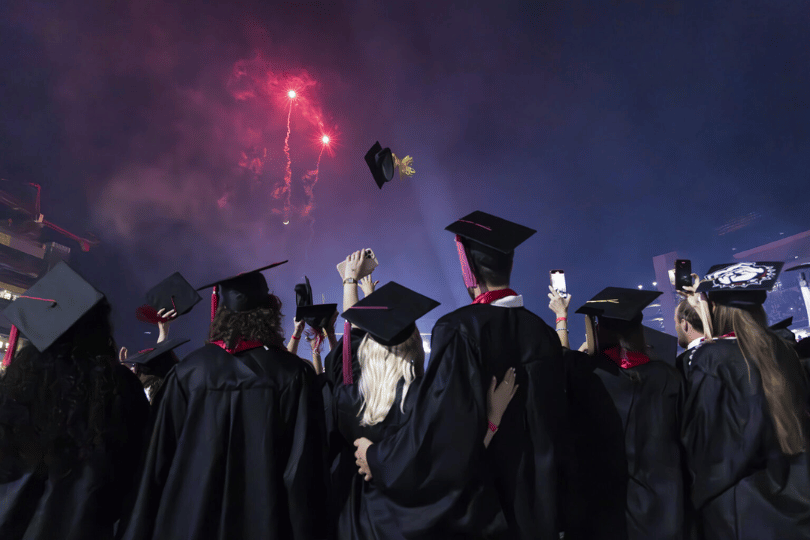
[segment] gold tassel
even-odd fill
[[[394,162],[394,167],[398,170],[400,174],[400,179],[404,176],[413,177],[416,171],[412,168],[413,158],[410,156],[406,156],[400,160],[396,155],[392,153],[392,155]]]

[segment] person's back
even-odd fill
[[[367,484],[358,473],[353,454],[355,440],[362,437],[375,442],[394,434],[406,423],[413,409],[424,362],[424,353],[421,336],[414,322],[440,303],[391,281],[344,312],[344,319],[358,326],[342,339],[351,339],[345,346],[336,347],[327,358],[327,378],[332,391],[331,423],[336,433],[329,435],[333,445],[329,453],[338,456],[332,471],[333,511],[337,516],[331,518],[336,524],[336,537],[342,540],[385,538],[390,540],[419,536],[422,532],[418,517],[410,514],[407,505],[392,503],[374,482]]]
[[[509,287],[515,248],[537,231],[483,212],[474,212],[446,227],[455,234],[464,282],[474,305],[458,309],[440,319],[432,332],[431,355],[410,422],[396,436],[368,447],[368,464],[374,478],[390,492],[420,492],[426,516],[433,519],[437,529],[483,538],[498,535],[506,525],[508,538],[555,538],[559,535],[557,471],[560,464],[558,431],[565,414],[564,383],[560,340],[544,322],[523,308],[522,297]],[[500,426],[489,425],[497,433],[488,457],[479,443],[487,426],[487,387],[493,378],[511,367],[516,368],[516,382],[520,387]]]
[[[564,371],[561,345],[553,330],[539,317],[524,307],[504,307],[496,303],[465,306],[441,318],[433,329],[432,347],[440,350],[443,344],[457,341],[451,334],[456,334],[470,346],[465,356],[476,372],[480,370],[480,383],[484,389],[493,376],[498,376],[510,367],[516,368],[516,380],[520,387],[506,412],[485,455],[486,463],[492,474],[505,516],[510,527],[509,538],[545,538],[556,534],[558,529],[557,506],[565,408]]]
[[[112,539],[114,522],[119,519],[124,499],[133,486],[133,473],[140,456],[149,409],[147,400],[136,377],[116,361],[110,321],[110,306],[103,297],[66,265],[60,264],[4,312],[30,341],[12,359],[0,381],[0,537],[4,540],[49,540],[55,538],[71,540]],[[45,316],[37,312],[40,307],[51,311]]]
[[[315,528],[306,498],[318,499],[316,493],[306,494],[300,491],[313,484],[309,476],[319,474],[320,447],[307,434],[307,417],[320,412],[310,387],[314,374],[300,359],[284,350],[260,347],[233,355],[214,345],[207,345],[187,356],[167,377],[146,466],[165,479],[160,494],[154,494],[159,504],[151,534],[124,536],[151,538],[296,538]],[[149,483],[141,483],[139,499],[146,503],[156,503],[150,496]],[[134,515],[147,510],[136,505]]]
[[[320,394],[313,386],[314,371],[297,357],[284,349],[280,326],[280,301],[270,294],[264,277],[256,271],[218,282],[214,296],[215,308],[208,344],[195,351],[174,367],[166,377],[136,496],[118,534],[121,539],[309,539],[326,537],[320,520],[315,519],[326,499],[323,459],[323,407]]]
[[[714,340],[702,343],[697,349],[688,368],[688,391],[684,409],[682,436],[692,481],[692,500],[698,514],[700,529],[706,538],[743,540],[810,539],[810,443],[808,413],[808,383],[794,349],[767,328],[767,317],[762,307],[783,263],[742,263],[715,265],[700,282],[696,292],[707,294]]]
[[[607,287],[577,310],[588,317],[586,323],[594,336],[592,356],[574,351],[566,353],[566,371],[572,443],[565,515],[566,538],[577,540],[680,540],[687,533],[691,516],[687,508],[680,430],[684,393],[683,380],[676,368],[663,361],[650,360],[642,322],[644,310],[661,292],[611,287]]]
[[[567,357],[569,418],[572,429],[572,452],[566,536],[575,539],[682,539],[686,519],[684,478],[679,426],[684,396],[683,381],[676,369],[664,362],[654,360],[624,369],[604,353],[591,356],[572,351]]]
[[[692,499],[701,519],[701,527],[706,537],[744,539],[810,538],[810,504],[807,499],[810,488],[810,454],[807,450],[791,457],[778,451],[779,445],[758,368],[747,363],[736,338],[725,338],[701,345],[692,358],[689,381],[690,392],[685,411],[684,441],[689,453],[689,467],[693,478]],[[786,346],[777,351],[777,362],[784,364],[796,361],[789,358],[791,352]],[[803,400],[806,404],[810,399],[805,391]]]

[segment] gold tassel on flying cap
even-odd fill
[[[400,179],[404,176],[413,177],[416,171],[412,168],[413,158],[410,156],[406,156],[400,160],[396,155],[392,153],[392,155],[394,162],[394,167],[398,170],[400,174]]]

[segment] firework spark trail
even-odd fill
[[[326,145],[324,144],[321,149],[318,156],[315,169],[307,172],[307,174],[302,178],[304,190],[307,198],[307,202],[303,209],[303,216],[308,216],[312,211],[314,207],[314,188],[318,181],[319,175],[319,169],[322,155]]]
[[[286,159],[286,166],[285,170],[283,192],[286,196],[284,204],[284,221],[286,225],[289,221],[291,212],[290,204],[291,196],[291,178],[292,174],[291,167],[291,160],[289,142],[291,131],[291,115],[293,104],[296,94],[294,90],[289,90],[288,95],[290,100],[287,121],[287,128],[284,146],[284,151]]]

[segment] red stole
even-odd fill
[[[623,369],[627,369],[648,363],[651,359],[646,355],[636,351],[630,351],[624,350],[620,347],[616,346],[603,350],[602,352]]]
[[[259,341],[247,341],[240,339],[237,345],[234,349],[227,348],[225,342],[221,340],[213,341],[209,342],[210,344],[215,345],[220,347],[230,354],[236,354],[248,350],[264,346],[263,343]]]
[[[483,293],[477,297],[475,299],[471,304],[489,304],[493,302],[508,296],[517,296],[517,293],[513,290],[509,288],[501,289],[502,290],[488,291]]]

